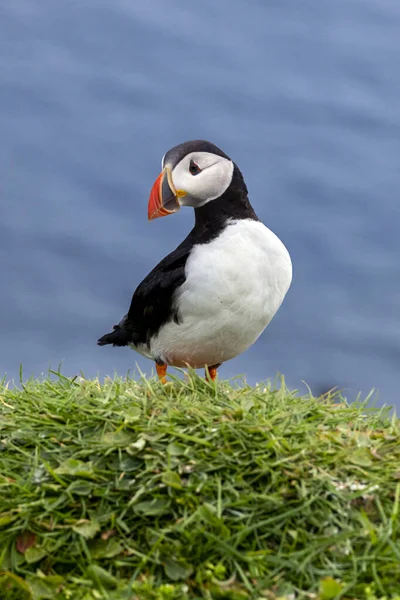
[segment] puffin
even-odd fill
[[[195,140],[182,143],[170,149],[162,158],[162,169],[151,190],[148,203],[148,220],[175,214],[182,207],[192,207],[194,211],[194,227],[178,247],[159,262],[136,288],[127,313],[111,332],[99,337],[98,345],[128,346],[155,362],[157,374],[161,382],[166,384],[167,366],[197,369],[204,368],[207,380],[215,380],[219,366],[244,352],[257,340],[277,312],[290,286],[292,277],[292,263],[287,249],[280,239],[261,222],[249,201],[247,188],[239,167],[217,146],[205,140]]]

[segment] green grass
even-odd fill
[[[163,388],[156,380],[71,380],[60,375],[55,380],[29,381],[20,389],[0,389],[0,600],[65,599],[77,600],[188,599],[322,599],[400,599],[400,466],[399,421],[383,410],[368,409],[365,403],[348,404],[339,395],[300,396],[284,388],[236,386],[226,383],[208,383],[194,375]]]

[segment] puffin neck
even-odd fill
[[[247,188],[240,171],[235,164],[232,181],[228,188],[220,197],[208,202],[201,207],[195,209],[195,226],[191,233],[198,239],[205,243],[216,237],[226,226],[230,220],[250,219],[258,221],[259,220],[249,201],[248,196]]]

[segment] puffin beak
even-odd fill
[[[157,178],[152,188],[149,199],[148,206],[148,219],[152,220],[156,218],[168,215],[178,211],[180,209],[180,205],[178,197],[186,194],[182,190],[177,191],[173,185],[171,172],[169,168],[165,167],[161,173]]]

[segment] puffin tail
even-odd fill
[[[114,346],[125,346],[132,342],[132,332],[122,327],[118,324],[113,327],[113,331],[109,333],[104,335],[98,339],[97,344],[100,346],[111,344]]]

